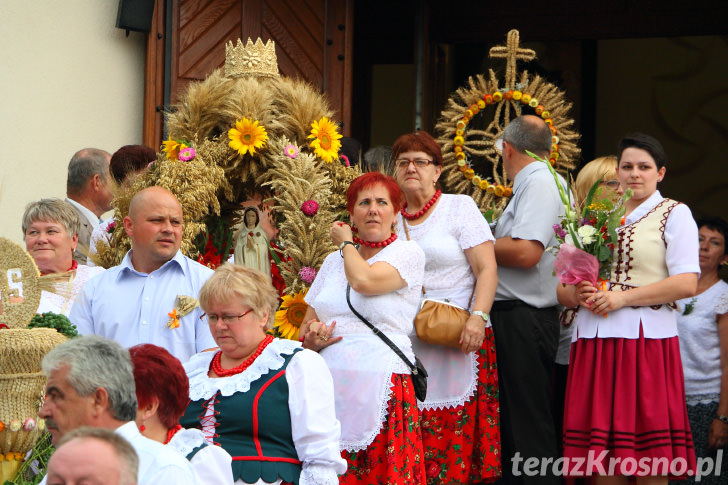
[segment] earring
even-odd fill
[[[146,430],[146,426],[144,424],[144,420],[141,426],[139,426],[139,430],[141,434],[142,433]]]

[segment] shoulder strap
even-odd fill
[[[418,374],[418,369],[387,336],[362,316],[352,305],[350,301],[350,286],[347,282],[346,293],[346,297],[347,303],[352,312],[366,325],[386,344],[399,356],[410,369],[412,374]]]

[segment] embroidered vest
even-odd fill
[[[192,427],[201,428],[201,420],[207,412],[207,402],[213,399],[216,424],[214,443],[218,444],[232,456],[233,479],[253,483],[261,479],[271,484],[279,479],[298,485],[301,466],[292,438],[291,419],[288,403],[289,393],[288,386],[285,376],[286,369],[294,353],[303,349],[297,348],[292,355],[283,356],[286,360],[281,368],[270,371],[251,383],[249,391],[244,393],[238,392],[230,396],[223,396],[218,393],[212,399],[202,399],[190,402],[180,422],[183,427]]]
[[[646,285],[657,282],[669,276],[666,264],[666,245],[664,233],[667,219],[670,213],[680,202],[665,198],[640,219],[629,225],[619,228],[618,232],[619,238],[618,244],[614,251],[611,272],[610,289],[619,291]]]

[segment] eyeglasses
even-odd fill
[[[396,159],[394,162],[396,168],[401,169],[407,168],[412,162],[416,168],[423,168],[434,162],[430,160],[426,159],[415,159],[411,160],[402,158],[403,159]]]
[[[217,315],[204,313],[200,316],[200,320],[206,321],[210,324],[215,325],[220,319],[224,324],[229,325],[237,321],[253,311],[252,308],[242,314],[238,315],[225,315],[219,316]]]
[[[605,180],[600,182],[600,184],[612,189],[616,190],[620,185],[619,181],[615,180]]]

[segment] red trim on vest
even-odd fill
[[[302,464],[302,461],[296,459],[283,457],[276,457],[254,456],[232,456],[233,461],[254,461],[277,462],[285,462],[300,465]]]
[[[254,399],[252,413],[253,411],[253,437],[256,449],[258,453],[258,459],[265,461],[267,461],[262,453],[262,448],[260,444],[258,430],[259,426],[258,421],[258,406],[259,400],[263,392],[276,380],[285,374],[285,369],[283,369],[264,384],[257,393]],[[286,461],[290,459],[269,459],[272,461]],[[300,464],[302,462],[296,461]]]

